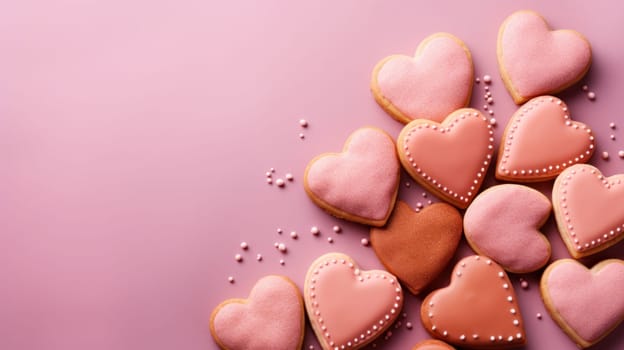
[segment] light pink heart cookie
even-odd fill
[[[394,206],[398,190],[400,168],[393,139],[385,132],[376,128],[368,127],[356,130],[347,140],[343,152],[338,154],[334,153],[323,154],[313,159],[307,166],[304,177],[304,188],[311,199],[319,206],[334,216],[356,222],[376,226],[384,226]]]
[[[345,349],[358,349],[366,345],[385,332],[394,322],[400,314],[403,303],[403,293],[400,285],[395,277],[385,271],[379,270],[362,271],[349,256],[338,253],[329,253],[320,257],[311,264],[305,279],[304,294],[305,304],[311,325],[321,345],[324,350]]]
[[[509,16],[501,25],[498,36],[497,53],[500,72],[504,83],[516,103],[520,104],[536,96],[556,93],[572,85],[581,79],[587,72],[591,64],[591,46],[584,36],[574,30],[551,30],[543,17],[534,11],[518,11]]]
[[[473,76],[473,65],[470,51],[460,39],[448,33],[436,33],[424,39],[418,47],[415,56],[393,55],[385,58],[376,65],[372,74],[371,89],[378,104],[395,119],[403,123],[407,123],[414,119],[430,119],[440,123],[449,114],[456,109],[468,106],[472,92]]]
[[[210,330],[213,337],[221,349],[230,350],[264,350],[268,349],[283,350],[296,350],[302,347],[304,331],[304,306],[301,294],[295,284],[288,277],[271,275],[259,280],[250,292],[248,299],[229,299],[218,305],[212,313],[210,320]]]
[[[544,271],[540,285],[542,297],[547,308],[552,317],[571,339],[581,348],[586,348],[598,342],[615,329],[624,318],[624,261],[617,259],[605,260],[596,265],[590,270],[573,259],[562,259],[553,263]]]
[[[558,228],[565,244],[574,258],[580,258],[594,254],[616,244],[624,238],[624,206],[622,202],[624,195],[624,174],[618,174],[608,178],[604,177],[598,169],[592,166],[584,164],[577,164],[567,169],[559,175],[553,186],[553,207]]]
[[[554,178],[566,168],[574,164],[588,162],[594,151],[594,137],[590,129],[585,124],[570,120],[570,112],[565,104],[560,99],[550,96],[541,96],[531,100],[519,108],[510,119],[504,133],[500,147],[495,177],[502,180],[525,182],[545,181]]]
[[[398,138],[397,147],[400,160],[407,172],[421,185],[435,194],[442,199],[460,208],[466,208],[470,203],[480,187],[492,158],[494,140],[492,126],[487,119],[477,109],[463,108],[452,113],[440,124],[426,119],[418,119],[411,122],[403,128]]]
[[[546,237],[538,230],[545,222],[550,214],[552,206],[549,199],[541,193],[529,187],[511,184],[505,184],[491,187],[479,194],[465,212],[464,219],[464,230],[466,238],[469,244],[478,254],[488,256],[510,272],[525,273],[537,270],[547,263],[551,254],[551,246]]]

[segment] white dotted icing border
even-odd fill
[[[356,276],[358,281],[363,283],[367,280],[376,279],[380,279],[387,280],[389,284],[395,286],[395,302],[385,315],[375,324],[372,325],[357,337],[345,344],[336,344],[331,338],[331,334],[325,325],[315,293],[317,278],[313,276],[310,280],[309,291],[309,295],[312,301],[311,303],[313,311],[311,317],[315,317],[323,333],[323,337],[329,345],[335,350],[342,350],[355,347],[361,343],[365,342],[370,338],[376,337],[376,334],[382,332],[396,317],[400,311],[402,299],[402,290],[398,282],[393,278],[381,273],[362,273],[359,268],[355,267],[354,263],[344,259],[329,258],[318,264],[313,271],[313,275],[318,276],[322,271],[324,267],[340,264],[346,265],[353,271],[353,275]]]
[[[504,175],[518,177],[526,177],[546,175],[552,175],[560,173],[565,168],[583,161],[591,156],[594,148],[594,137],[590,128],[584,125],[580,125],[571,121],[568,113],[568,109],[562,101],[553,97],[544,97],[533,101],[527,106],[523,106],[519,115],[512,116],[512,123],[510,128],[506,134],[506,138],[503,141],[505,144],[503,151],[500,170]],[[589,136],[590,145],[586,151],[560,164],[551,164],[541,169],[511,169],[506,166],[507,160],[510,156],[511,148],[514,138],[514,134],[523,120],[529,112],[544,102],[556,103],[564,113],[565,125],[572,128],[585,130]]]
[[[468,203],[475,195],[491,161],[494,147],[494,140],[492,127],[487,118],[486,118],[477,111],[473,112],[465,112],[454,118],[448,126],[443,125],[436,123],[422,123],[413,128],[409,131],[404,139],[403,145],[403,149],[409,163],[420,177],[426,180],[433,187],[453,198],[458,199],[463,202]],[[424,172],[415,161],[410,152],[408,144],[411,136],[417,131],[427,129],[438,131],[443,134],[451,132],[452,128],[463,120],[470,116],[482,119],[487,125],[489,136],[486,156],[481,167],[473,179],[469,190],[465,193],[457,193],[444,184],[433,178]]]
[[[600,234],[598,232],[598,237],[586,242],[581,242],[576,234],[572,218],[570,215],[567,200],[567,187],[569,183],[578,172],[584,172],[588,171],[598,179],[608,190],[613,186],[622,185],[622,181],[619,177],[616,181],[609,182],[607,178],[602,175],[598,170],[592,168],[580,167],[580,170],[572,169],[565,176],[559,187],[559,203],[561,208],[567,231],[574,244],[575,249],[579,252],[593,248],[614,239],[621,234],[624,229],[624,223],[615,227],[607,232]]]
[[[512,343],[515,341],[522,340],[524,337],[518,311],[519,307],[513,296],[513,289],[508,278],[502,269],[496,265],[494,265],[490,259],[483,259],[479,256],[475,256],[473,260],[482,262],[498,270],[497,275],[501,280],[500,287],[510,292],[506,297],[506,300],[511,304],[511,308],[509,310],[512,325],[517,327],[518,331],[516,334],[504,335],[499,334],[485,335],[485,339],[489,339],[493,343]],[[457,336],[451,334],[445,329],[440,330],[435,324],[435,314],[432,310],[434,309],[435,303],[431,300],[428,305],[429,309],[428,317],[431,319],[431,332],[437,332],[445,338],[452,336]],[[470,337],[474,340],[478,340],[482,335],[474,333],[475,334],[459,334],[458,339],[463,342],[467,341]],[[465,274],[461,271],[467,267],[466,261],[460,263],[459,268],[455,268],[455,274],[458,279]]]

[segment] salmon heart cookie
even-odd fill
[[[433,339],[429,339],[421,342],[416,345],[411,349],[414,350],[453,350],[455,349],[451,346],[441,341]]]
[[[372,228],[370,232],[371,243],[376,255],[389,272],[397,276],[412,293],[417,294],[440,274],[453,256],[456,250],[462,234],[462,219],[460,213],[451,205],[444,203],[436,203],[424,208],[420,212],[416,212],[405,203],[399,200],[387,226],[383,228]]]
[[[264,350],[268,349],[291,350],[301,349],[303,341],[305,316],[303,300],[298,288],[291,280],[284,276],[269,275],[259,280],[250,292],[248,299],[229,299],[218,305],[212,313],[210,320],[210,330],[214,339],[221,349],[228,350]]]
[[[347,140],[342,153],[323,154],[313,159],[306,168],[304,178],[304,187],[308,195],[318,206],[337,217],[360,223],[376,226],[383,226],[388,219],[394,206],[398,190],[400,167],[397,157],[393,139],[385,132],[376,128],[369,127],[356,130]]]
[[[330,350],[347,348],[352,349],[358,349],[366,345],[385,332],[399,316],[403,303],[403,295],[401,287],[397,279],[386,271],[378,270],[362,271],[349,256],[338,253],[329,253],[320,257],[311,264],[306,276],[304,290],[305,305],[311,325],[323,349]]]
[[[555,262],[546,269],[542,277],[540,285],[541,294],[548,311],[556,322],[573,341],[581,348],[586,348],[598,342],[615,329],[624,318],[624,261],[617,259],[604,260],[596,265],[590,270],[573,259],[563,259]]]
[[[580,164],[569,168],[559,175],[553,186],[553,206],[558,229],[569,251],[574,258],[579,258],[591,255],[607,248],[621,241],[624,237],[624,207],[621,202],[624,197],[624,174],[619,174],[608,178],[604,177],[598,169],[590,165]]]
[[[459,108],[468,106],[472,92],[473,76],[473,65],[470,51],[460,39],[448,33],[436,33],[424,39],[418,47],[415,56],[393,55],[385,58],[376,65],[372,74],[371,89],[375,99],[381,107],[395,119],[403,123],[407,123],[414,119],[424,118],[440,122],[450,113]]]
[[[446,342],[462,347],[479,349],[516,347],[524,345],[526,340],[523,322],[520,312],[518,302],[512,284],[503,269],[489,258],[481,256],[468,256],[458,262],[453,271],[450,286],[434,291],[426,297],[421,306],[421,320],[426,330],[433,336]]]
[[[502,24],[499,31],[497,45],[497,53],[500,72],[504,83],[516,104],[521,104],[536,96],[557,93],[579,81],[587,72],[591,64],[591,46],[584,36],[573,30],[551,30],[543,17],[534,11],[518,11],[509,16]]]
[[[452,113],[440,124],[424,119],[418,119],[411,122],[402,129],[398,138],[397,146],[399,157],[406,171],[420,184],[444,200],[460,208],[466,208],[476,194],[485,176],[492,157],[494,140],[492,126],[487,119],[477,109],[463,108]]]
[[[502,180],[525,182],[545,181],[554,178],[566,168],[574,164],[588,162],[594,151],[594,137],[590,129],[583,123],[575,122],[570,119],[570,112],[565,104],[560,99],[550,96],[542,96],[533,99],[518,109],[511,118],[505,130],[500,147],[495,177]]]
[[[523,273],[535,271],[544,266],[549,260],[551,253],[551,247],[548,240],[538,229],[543,225],[550,215],[552,207],[549,199],[540,192],[526,186],[510,184],[504,184],[491,187],[479,194],[467,209],[464,216],[464,231],[468,243],[478,254],[488,256],[510,272]]]

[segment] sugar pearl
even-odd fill
[[[293,181],[294,180],[294,176],[290,173],[286,173],[288,174],[285,174],[285,178],[289,181]]]
[[[299,138],[303,140],[305,137],[306,136],[302,133],[299,133]]]
[[[280,259],[279,263],[281,264],[279,265],[285,265],[285,263],[284,259]]]
[[[240,243],[240,247],[244,250],[247,250],[249,246],[248,247],[248,243],[247,243],[243,241],[243,242]]]
[[[606,160],[609,159],[609,155],[608,152],[604,151],[603,153],[602,151],[602,158]]]
[[[542,314],[541,313],[537,313],[536,316],[537,319],[541,320],[542,318]]]
[[[616,124],[613,122],[612,121],[609,125],[609,126],[611,129],[615,129],[616,128]]]
[[[620,150],[619,152],[618,150],[618,155],[620,158],[624,158],[624,150]]]
[[[615,140],[616,138],[614,134],[611,134],[610,137],[611,140]]]
[[[285,185],[285,183],[283,179],[279,178],[275,181],[275,182],[278,187],[284,187]]]
[[[294,239],[297,239],[298,238],[298,234],[294,231],[290,232],[290,237]]]
[[[244,259],[243,258],[240,254],[236,254],[235,256],[235,260],[238,262],[240,262]]]
[[[362,238],[361,240],[361,244],[364,246],[368,246],[369,244],[369,240],[366,238]]]
[[[287,248],[285,244],[283,243],[279,243],[277,246],[277,247],[280,252],[286,252],[287,250]]]
[[[272,178],[266,178],[267,185],[268,184],[272,184],[273,182]]]
[[[484,75],[483,77],[483,81],[487,84],[491,83],[492,81],[492,79],[490,75]]]
[[[490,118],[489,122],[490,122],[491,125],[496,125],[497,121],[495,118]]]
[[[582,88],[583,91],[588,91],[589,89],[588,85],[583,85]]]
[[[333,238],[332,237],[328,237],[327,240],[329,243],[333,243]]]
[[[521,283],[521,288],[526,289],[530,286],[529,285],[527,281],[526,280],[522,280]]]
[[[281,228],[277,228],[277,232],[278,234],[282,234],[283,232],[283,230]]]
[[[333,225],[333,230],[335,233],[339,233],[343,230],[342,229],[340,226],[336,225],[334,227]]]
[[[228,282],[232,284],[236,281],[235,280],[234,277],[230,276],[228,278]]]
[[[308,126],[308,122],[304,119],[300,119],[299,122],[300,126],[305,128],[306,127]]]
[[[407,322],[406,324],[406,328],[409,330],[413,329],[411,328],[413,327],[411,322]]]
[[[596,96],[596,94],[595,93],[590,91],[590,92],[587,93],[587,95],[588,99],[593,100],[595,100]]]
[[[318,227],[314,226],[312,228],[311,226],[310,232],[314,235],[316,236],[320,234],[320,231]]]
[[[261,254],[257,254],[256,260],[258,261],[262,261],[263,258]]]

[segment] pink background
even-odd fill
[[[245,297],[256,280],[267,274],[287,274],[301,287],[308,265],[319,255],[333,250],[350,254],[366,269],[381,267],[372,250],[358,243],[369,234],[364,226],[342,222],[323,213],[305,196],[301,181],[307,160],[322,152],[340,150],[346,137],[359,126],[376,125],[396,136],[402,127],[378,108],[369,91],[370,72],[377,61],[392,53],[411,54],[425,36],[443,30],[461,37],[472,51],[477,75],[492,74],[498,137],[515,108],[497,73],[495,44],[499,23],[514,10],[529,8],[541,12],[555,28],[573,28],[585,34],[593,45],[594,63],[585,81],[597,95],[595,103],[588,100],[578,85],[560,95],[568,103],[574,119],[590,124],[597,136],[597,152],[610,151],[609,162],[596,155],[591,162],[608,175],[624,171],[624,162],[615,155],[624,147],[621,83],[624,79],[624,43],[618,35],[624,30],[624,11],[613,2],[569,1],[427,1],[307,1],[257,1],[242,5],[234,1],[176,0],[43,1],[24,0],[7,3],[0,12],[0,322],[0,349],[217,349],[207,329],[210,311],[225,298]],[[512,275],[527,326],[528,349],[576,349],[548,316],[539,298],[538,273],[522,276],[530,282],[529,290],[519,289],[518,275]],[[420,297],[408,296],[404,310],[415,328],[400,327],[389,340],[377,340],[378,348],[407,349],[426,336],[417,316]],[[278,178],[290,171],[296,178],[283,189],[267,185],[264,173],[273,166]],[[545,230],[552,243],[555,258],[568,257],[551,218]],[[624,348],[624,330],[621,326],[596,349]],[[424,198],[414,184],[401,188],[400,196],[413,206]],[[590,265],[606,257],[624,258],[622,243],[584,262]],[[482,108],[483,85],[475,85],[472,107]],[[277,228],[300,233],[297,241],[275,233]],[[289,249],[285,257],[272,247],[275,241],[285,242]],[[308,231],[313,224],[322,229],[321,237],[313,237]],[[304,346],[317,343],[308,329]],[[329,231],[335,223],[344,227],[340,235]],[[303,117],[311,124],[305,131],[297,123]],[[241,240],[251,244],[247,253],[238,248]],[[471,253],[463,242],[457,257]],[[535,186],[549,193],[551,182]],[[445,286],[449,277],[445,274],[435,286]],[[614,132],[607,126],[612,120],[619,125]],[[237,264],[234,254],[241,253],[245,260]],[[227,276],[235,276],[236,283],[228,284]],[[264,256],[262,263],[255,260],[257,252]],[[495,183],[490,172],[486,184]]]

